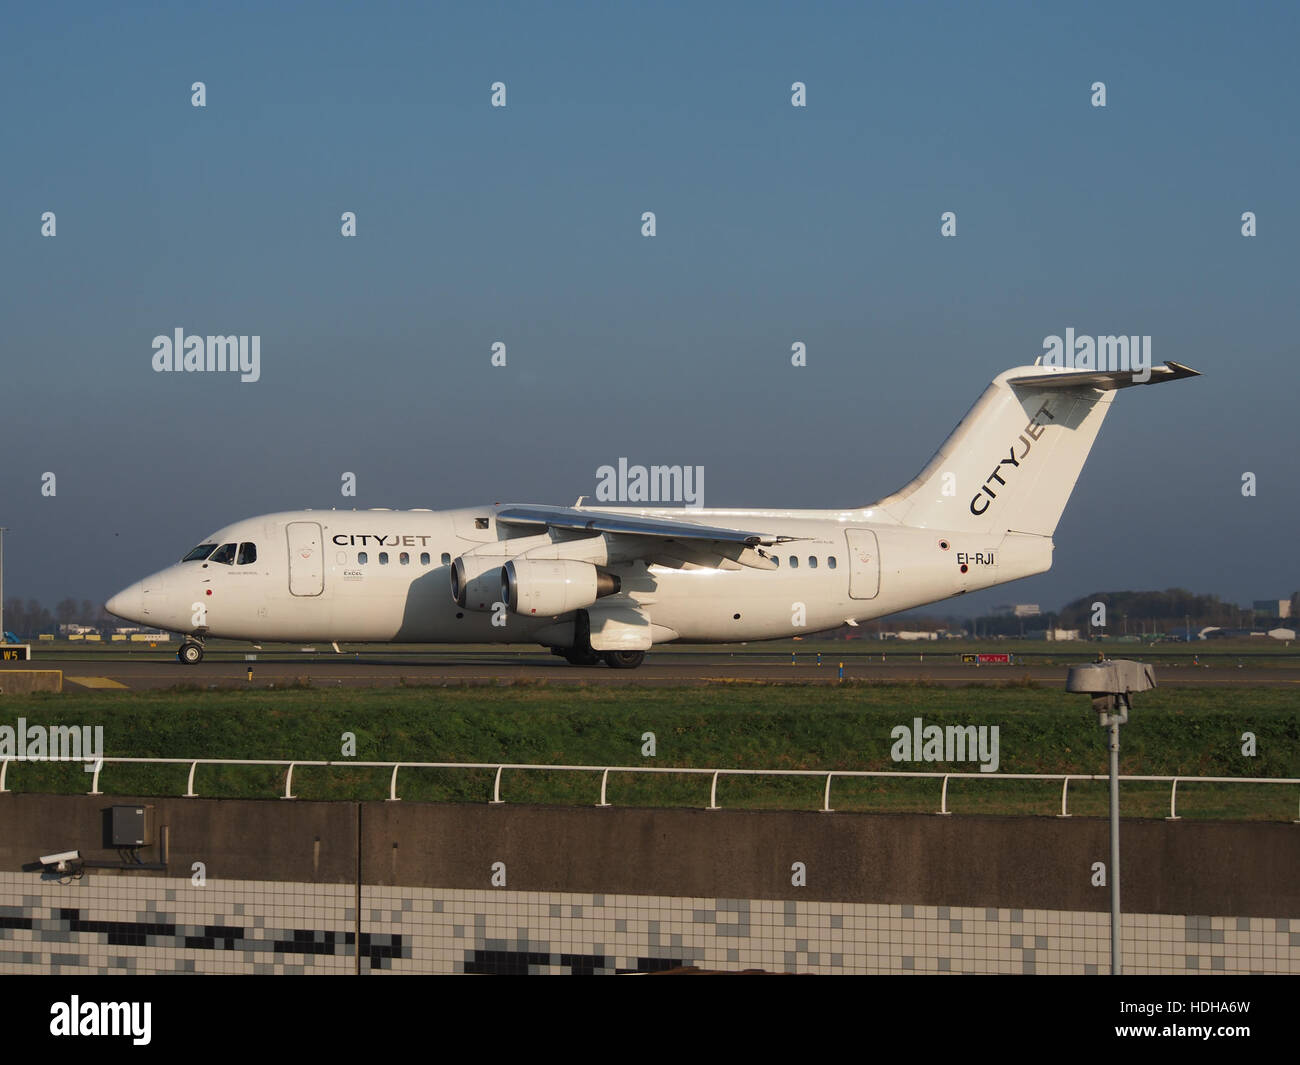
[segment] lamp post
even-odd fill
[[[0,527],[0,643],[5,642],[5,634],[3,615],[3,543],[4,533],[8,530],[4,527]]]
[[[1153,666],[1123,659],[1106,661],[1071,667],[1067,674],[1066,691],[1091,695],[1093,710],[1097,713],[1099,726],[1107,730],[1110,776],[1110,856],[1109,869],[1111,892],[1111,972],[1115,976],[1122,973],[1120,875],[1119,811],[1119,728],[1128,721],[1132,693],[1156,688]]]

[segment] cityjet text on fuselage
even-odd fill
[[[413,534],[409,535],[389,534],[380,535],[372,534],[340,534],[332,536],[333,543],[338,546],[373,546],[384,547],[426,547],[432,536]]]

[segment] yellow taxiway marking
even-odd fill
[[[127,689],[126,685],[107,677],[97,677],[67,676],[65,680],[85,687],[97,689]]]

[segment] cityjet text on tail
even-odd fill
[[[875,618],[1044,572],[1051,567],[1054,531],[1117,391],[1199,375],[1173,362],[1140,373],[1034,365],[1006,370],[991,383],[927,466],[898,492],[871,504],[831,510],[662,508],[499,504],[452,510],[288,511],[241,520],[212,532],[181,559],[115,594],[107,605],[109,612],[140,624],[182,633],[181,662],[199,662],[208,636],[253,641],[315,641],[361,643],[537,643],[575,664],[634,668],[653,645],[675,641],[728,642],[787,637]]]

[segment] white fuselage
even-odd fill
[[[1174,362],[1138,375],[1126,369],[1071,371],[1052,366],[1018,366],[997,375],[922,471],[899,491],[869,506],[845,510],[724,510],[596,507],[494,506],[445,511],[296,511],[253,518],[219,530],[180,562],[122,591],[106,604],[111,614],[191,636],[180,652],[181,661],[199,661],[203,636],[292,641],[541,643],[581,665],[596,651],[611,665],[629,669],[655,644],[678,640],[720,642],[788,637],[890,614],[1046,571],[1051,567],[1053,533],[1117,390],[1198,376],[1186,366]]]
[[[573,541],[552,534],[523,535],[496,522],[497,505],[457,510],[293,511],[262,516],[228,525],[204,542],[255,546],[256,560],[248,563],[202,560],[177,563],[123,590],[107,605],[111,613],[164,630],[254,641],[441,642],[564,643],[553,636],[560,618],[512,614],[495,602],[456,604],[450,590],[450,562],[459,556],[517,557],[542,545],[561,544],[559,558]],[[1051,566],[1051,538],[1013,533],[986,534],[905,527],[878,510],[802,511],[587,508],[594,513],[673,517],[729,528],[775,527],[794,540],[767,548],[779,560],[775,570],[739,566],[608,564],[621,580],[619,599],[650,618],[654,644],[674,640],[714,642],[776,638],[834,628],[848,620],[866,620],[1044,571]]]

